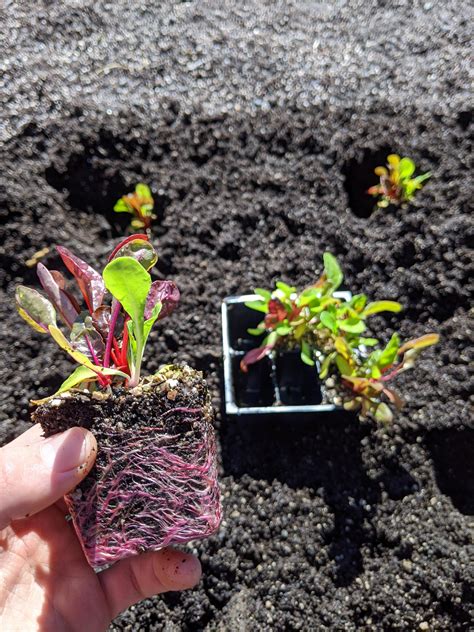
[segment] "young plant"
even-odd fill
[[[332,379],[335,383],[335,400],[343,402],[345,409],[360,410],[361,417],[371,416],[380,421],[388,421],[393,417],[387,402],[400,409],[403,400],[386,384],[401,373],[412,367],[421,349],[436,343],[440,337],[436,334],[429,334],[401,345],[398,334],[394,334],[385,346],[377,338],[367,335],[367,320],[370,316],[383,312],[399,312],[403,308],[398,302],[387,300],[368,302],[366,294],[357,294],[347,301],[333,295],[343,282],[343,273],[335,257],[328,252],[323,255],[324,272],[317,282],[300,292],[284,283],[278,282],[272,292],[258,288],[254,291],[259,298],[245,305],[266,315],[256,328],[247,330],[251,335],[264,336],[260,347],[250,350],[241,361],[241,369],[245,372],[251,364],[258,362],[268,354],[295,348],[299,349],[302,361],[311,366],[317,363],[321,380]]]
[[[151,281],[149,270],[157,261],[157,255],[147,236],[136,234],[125,239],[114,249],[104,270],[102,276],[81,259],[64,247],[58,245],[57,250],[66,267],[73,276],[82,295],[85,305],[81,307],[73,294],[67,289],[66,280],[60,271],[49,271],[41,262],[37,266],[37,273],[47,298],[34,289],[19,285],[16,291],[16,303],[20,314],[37,332],[50,334],[57,344],[80,365],[67,379],[55,395],[86,384],[93,389],[96,383],[101,387],[123,383],[130,388],[138,385],[146,341],[154,323],[169,315],[177,306],[179,299],[179,290],[172,281]],[[57,325],[58,316],[66,327],[66,335]],[[112,299],[106,302],[107,289]]]
[[[380,208],[386,208],[390,205],[399,205],[410,202],[413,198],[417,190],[421,189],[425,181],[432,176],[430,172],[425,173],[412,178],[416,168],[415,164],[410,158],[406,157],[401,158],[395,154],[390,154],[387,158],[387,163],[386,167],[380,166],[373,170],[380,179],[379,183],[369,188],[367,192],[371,195],[377,198],[377,206]]]
[[[47,334],[79,364],[54,395],[33,403],[39,404],[32,417],[48,436],[77,425],[89,428],[95,435],[99,448],[95,464],[89,475],[65,499],[83,550],[92,567],[112,563],[130,555],[208,536],[218,529],[221,515],[217,477],[216,448],[210,397],[202,374],[186,366],[164,366],[154,376],[140,377],[145,346],[152,326],[175,310],[180,293],[173,281],[152,281],[149,271],[158,257],[146,235],[133,235],[122,241],[111,254],[102,275],[63,246],[57,249],[66,267],[73,276],[82,295],[83,306],[70,291],[63,275],[39,263],[37,269],[40,282],[46,295],[25,286],[17,287],[16,298],[19,313],[37,332]]]
[[[113,210],[118,213],[128,213],[132,215],[131,226],[132,230],[145,230],[147,233],[151,227],[152,221],[156,219],[156,215],[153,213],[154,207],[154,201],[150,189],[146,184],[140,183],[136,185],[134,192],[122,196],[116,203]]]

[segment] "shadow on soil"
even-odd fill
[[[375,206],[375,199],[367,193],[368,189],[379,181],[379,177],[375,175],[374,170],[377,166],[382,166],[386,164],[387,155],[393,153],[390,148],[386,147],[376,151],[365,150],[362,160],[352,159],[345,163],[343,170],[345,188],[348,195],[350,208],[355,215],[362,218],[368,218],[374,210]]]
[[[141,173],[141,158],[149,155],[148,143],[141,145],[118,138],[103,129],[96,141],[85,143],[83,151],[71,154],[67,159],[65,167],[49,166],[45,172],[45,178],[48,184],[61,193],[65,194],[67,203],[72,210],[86,212],[97,216],[102,222],[102,237],[122,236],[126,233],[131,217],[128,213],[115,213],[112,209],[119,198],[133,189],[136,183],[146,179]],[[164,210],[170,201],[166,195],[158,195],[154,191],[155,211],[158,217],[162,218]],[[131,170],[133,179],[127,183],[122,174]],[[158,157],[154,155],[154,160],[158,162]]]
[[[247,474],[257,479],[277,480],[293,488],[312,487],[326,502],[335,516],[334,530],[328,537],[328,544],[337,569],[336,584],[341,586],[350,584],[363,570],[362,547],[373,546],[376,538],[372,518],[381,499],[381,489],[385,490],[392,499],[400,499],[413,492],[416,482],[398,461],[396,456],[382,463],[382,474],[376,479],[368,477],[361,451],[361,442],[371,429],[359,423],[355,417],[346,413],[333,413],[319,418],[315,416],[300,418],[275,419],[268,416],[260,418],[224,418],[221,434],[222,455],[225,474],[237,477]]]
[[[450,497],[453,504],[460,512],[466,515],[474,515],[474,429],[448,429],[432,431],[428,436],[427,443],[433,460],[437,484],[441,492]]]

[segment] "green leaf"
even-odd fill
[[[357,334],[362,333],[366,329],[365,325],[361,319],[357,318],[349,318],[338,322],[339,329],[350,333]]]
[[[359,344],[364,345],[367,347],[369,347],[377,345],[379,341],[375,338],[366,338],[362,337],[358,339]]]
[[[258,336],[263,334],[267,330],[263,327],[259,327],[255,328],[248,328],[247,331],[250,335]]]
[[[400,344],[400,339],[397,333],[394,333],[384,349],[383,349],[378,361],[378,365],[381,369],[391,365],[394,361],[397,356]]]
[[[116,212],[125,212],[129,213],[133,215],[134,214],[134,210],[127,204],[123,198],[120,198],[115,204],[113,210]]]
[[[151,279],[150,275],[137,260],[131,257],[119,257],[112,260],[106,267],[103,273],[103,277],[106,287],[109,291],[117,300],[136,325],[142,330],[143,328],[144,312],[147,298],[151,285]],[[137,328],[135,328],[135,335],[137,335]]]
[[[260,296],[266,301],[272,300],[271,299],[271,292],[265,289],[261,288],[255,288],[254,291],[254,293]]]
[[[359,294],[354,296],[353,296],[350,302],[350,303],[354,310],[358,311],[356,312],[361,312],[364,308],[366,304],[367,300],[367,296],[364,294]]]
[[[325,358],[321,366],[321,367],[319,375],[320,379],[324,379],[328,376],[329,369],[336,356],[336,352],[332,352],[332,353],[325,357]]]
[[[145,345],[147,341],[151,329],[158,318],[160,314],[162,306],[162,303],[158,301],[154,306],[150,317],[146,320],[145,320],[143,329],[144,333],[143,345]]]
[[[32,400],[31,404],[39,405],[67,391],[68,391],[84,382],[95,380],[97,380],[97,373],[85,366],[82,365],[77,367],[69,377],[63,382],[58,390],[54,394],[39,400]],[[129,376],[122,372],[115,369],[102,367],[101,372],[105,375],[122,377],[127,379]]]
[[[431,172],[427,172],[424,174],[422,174],[414,178],[415,179],[411,180],[417,184],[417,186],[422,184],[425,181],[431,177]]]
[[[319,306],[321,299],[320,290],[315,288],[308,288],[302,292],[299,296],[297,300],[297,305],[300,307],[308,306],[311,308]]]
[[[365,318],[373,314],[384,312],[392,312],[396,313],[401,311],[404,307],[399,303],[394,301],[384,300],[369,303],[362,313],[362,317]]]
[[[339,371],[341,375],[348,376],[350,376],[353,372],[351,367],[345,358],[339,354],[337,354],[336,357],[336,364]]]
[[[41,333],[49,333],[47,328],[51,325],[56,326],[56,312],[51,302],[34,289],[21,285],[16,288],[15,296],[18,312],[20,315],[32,328]]]
[[[405,189],[407,197],[412,197],[416,190],[418,190],[422,188],[424,182],[431,177],[431,173],[427,172],[416,177],[408,181],[405,185]]]
[[[268,311],[267,303],[266,301],[262,299],[263,300],[257,300],[253,301],[245,302],[245,306],[249,308],[260,312],[267,313]]]
[[[292,294],[296,292],[296,288],[290,286],[283,282],[277,280],[276,285],[276,286],[279,290],[283,292],[285,296],[289,298]]]
[[[278,333],[276,331],[272,331],[263,341],[260,346],[263,347],[267,346],[274,347],[279,337]]]
[[[143,183],[138,183],[135,188],[135,192],[139,197],[148,202],[152,197],[151,191],[148,185],[147,185]]]
[[[136,259],[129,257],[118,257],[110,262],[104,270],[103,277],[106,287],[131,318],[134,327],[128,329],[134,333],[135,347],[131,341],[129,348],[133,354],[130,359],[131,373],[130,386],[132,387],[138,384],[145,343],[151,327],[157,316],[154,316],[155,310],[152,311],[153,316],[148,321],[145,329],[144,314],[148,295],[151,285],[151,276]],[[161,309],[161,303],[159,302],[155,305]]]
[[[136,340],[134,334],[133,326],[133,322],[129,320],[127,323],[128,334],[129,338],[129,342],[128,346],[131,353],[131,359],[133,363],[135,356],[136,358],[137,350],[137,345]]]
[[[399,167],[399,176],[401,180],[408,178],[412,176],[415,170],[415,163],[409,158],[405,157],[400,160]]]
[[[375,413],[375,419],[379,422],[384,423],[388,423],[392,422],[393,418],[393,414],[388,405],[383,402],[377,406]]]
[[[312,357],[312,353],[310,345],[305,341],[302,341],[301,346],[301,352],[300,356],[302,361],[306,364],[310,366],[314,366],[315,363]]]
[[[341,284],[343,280],[343,273],[341,268],[336,258],[329,252],[325,252],[323,256],[324,268],[327,279],[331,285],[333,291],[337,289]]]
[[[292,328],[290,325],[280,324],[275,327],[275,329],[276,333],[280,336],[285,336],[292,332]]]
[[[374,379],[379,379],[382,375],[381,371],[378,365],[376,364],[374,364],[371,368],[371,377]]]
[[[336,333],[337,329],[337,322],[335,318],[327,311],[323,311],[320,315],[320,320],[323,325],[331,331],[331,332]]]

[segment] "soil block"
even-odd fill
[[[110,393],[79,391],[65,393],[40,406],[33,414],[33,420],[40,423],[47,437],[76,425],[90,429],[97,439],[98,451],[96,462],[89,475],[65,498],[76,530],[90,565],[101,566],[138,553],[209,536],[217,530],[221,515],[216,463],[216,447],[213,424],[213,413],[205,381],[200,373],[188,367],[167,366],[132,390],[118,389]]]

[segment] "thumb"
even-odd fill
[[[46,439],[40,438],[27,445],[26,437],[30,431],[15,441],[0,449],[0,529],[5,528],[11,521],[27,517],[51,505],[76,486],[87,474],[93,466],[97,450],[96,441],[92,433],[83,428],[75,427]]]

